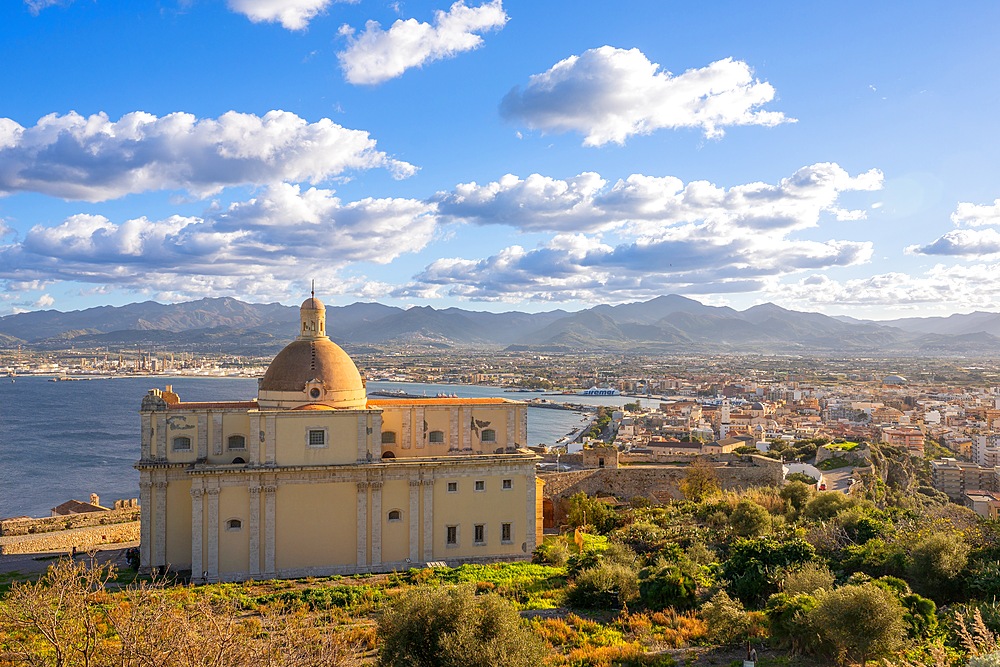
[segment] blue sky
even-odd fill
[[[314,278],[324,301],[532,311],[641,300],[672,292],[740,309],[768,300],[790,308],[876,319],[1000,309],[1000,188],[996,110],[1000,105],[996,3],[831,3],[720,3],[469,0],[463,3],[305,0],[165,0],[143,3],[103,0],[13,0],[0,7],[0,303],[0,315],[39,308],[73,309],[143,300],[179,301],[211,296],[296,303]]]

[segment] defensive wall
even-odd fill
[[[582,492],[592,496],[611,496],[626,501],[639,497],[657,501],[682,498],[678,485],[691,467],[686,465],[636,465],[617,468],[602,468],[538,474],[545,483],[543,502],[546,528],[559,526],[565,519],[564,500],[577,493]],[[784,478],[781,461],[759,456],[747,456],[710,461],[722,489],[732,490],[764,485],[779,486]]]
[[[141,509],[138,506],[100,512],[92,512],[51,517],[26,519],[8,519],[0,521],[0,537],[33,535],[77,528],[108,526],[118,524],[139,521]]]
[[[129,521],[127,522],[21,535],[10,535],[0,536],[0,554],[18,554],[54,551],[69,551],[75,547],[78,552],[85,552],[91,548],[103,545],[137,541],[140,539],[140,521]]]

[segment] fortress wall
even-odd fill
[[[564,520],[562,501],[577,493],[582,492],[592,496],[612,496],[625,501],[638,497],[659,501],[682,498],[678,485],[687,473],[689,466],[656,465],[582,470],[562,473],[547,473],[538,475],[545,482],[544,499],[552,502],[556,526]],[[722,489],[733,490],[764,485],[779,486],[783,481],[782,467],[779,461],[762,457],[751,456],[748,460],[736,460],[713,466]]]
[[[52,551],[69,551],[75,546],[78,552],[84,552],[93,547],[110,544],[138,541],[140,537],[140,525],[138,520],[129,522],[81,528],[18,536],[8,536],[0,537],[0,554],[19,554]]]
[[[83,527],[102,526],[138,521],[141,511],[139,507],[129,507],[105,512],[97,512],[31,519],[11,519],[0,521],[0,536],[15,536],[37,534]]]

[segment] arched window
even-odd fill
[[[228,449],[233,450],[244,450],[246,447],[246,440],[245,436],[241,435],[231,435],[228,439]]]
[[[398,522],[402,520],[401,510],[395,509],[389,511],[387,517],[388,521],[393,522]]]
[[[382,459],[395,459],[396,457],[393,451],[387,451],[382,454]]]
[[[396,444],[396,432],[392,431],[383,431],[381,434],[381,444]]]
[[[237,531],[241,530],[242,526],[242,521],[239,519],[230,519],[226,521],[226,531]]]
[[[483,429],[481,433],[481,441],[485,443],[491,443],[496,442],[496,431],[493,429]]]
[[[438,444],[444,442],[444,432],[439,430],[429,432],[429,442],[433,444]]]
[[[244,458],[240,457],[235,457],[232,462],[234,464],[245,464],[246,462]]]
[[[191,438],[184,436],[179,436],[172,439],[172,447],[174,451],[191,451]]]

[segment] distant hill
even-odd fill
[[[1000,343],[1000,314],[978,313],[940,318],[907,318],[886,323],[789,310],[767,302],[742,311],[726,307],[708,306],[680,295],[667,295],[643,302],[597,306],[576,312],[557,310],[540,313],[509,312],[497,313],[425,306],[406,309],[374,303],[357,303],[327,308],[328,329],[333,340],[350,348],[371,350],[402,346],[433,349],[503,349],[554,352],[693,353],[728,352],[915,355],[967,355],[994,354]],[[69,312],[47,310],[0,317],[0,347],[26,346],[40,349],[152,347],[174,351],[229,352],[235,354],[271,355],[295,336],[298,308],[276,304],[250,304],[231,298],[208,298],[180,304],[161,304],[150,301],[118,307],[109,306]]]

